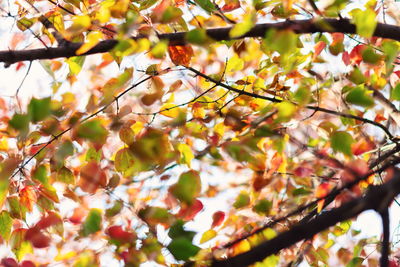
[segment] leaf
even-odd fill
[[[375,30],[377,24],[376,15],[375,11],[370,8],[368,8],[364,10],[356,9],[351,11],[352,18],[352,22],[356,25],[356,33],[362,36],[367,38],[372,37],[373,34]]]
[[[239,209],[244,207],[250,204],[250,198],[247,192],[243,191],[237,196],[237,197],[233,205],[236,209]]]
[[[105,216],[109,218],[114,216],[120,213],[120,212],[123,208],[123,202],[120,200],[116,200],[118,201],[115,201],[113,206],[110,208],[106,209]]]
[[[142,219],[151,226],[156,226],[157,224],[161,224],[165,226],[169,226],[173,219],[172,215],[169,213],[167,209],[159,207],[147,207],[139,211],[139,217]]]
[[[179,143],[177,148],[181,155],[180,162],[187,164],[188,168],[189,166],[190,168],[191,162],[194,158],[194,157],[193,153],[191,149],[187,144],[181,143]]]
[[[0,236],[4,239],[2,240],[8,241],[10,236],[13,221],[8,211],[3,210],[3,211],[0,212]]]
[[[216,11],[216,8],[213,3],[209,0],[194,0],[194,2],[204,10],[209,13],[213,13],[211,12]]]
[[[32,98],[28,106],[28,114],[30,118],[30,120],[34,123],[41,121],[42,121],[48,117],[51,113],[50,105],[51,101],[51,100],[50,96],[46,98],[40,99]]]
[[[346,101],[352,104],[353,104],[367,108],[374,106],[374,101],[373,97],[369,94],[367,90],[362,87],[364,86],[358,86],[354,88],[346,95]]]
[[[199,174],[195,171],[191,170],[181,174],[177,183],[170,188],[171,193],[179,200],[189,205],[191,205],[196,197],[198,196],[201,190],[201,182]]]
[[[333,150],[337,152],[341,152],[344,154],[348,156],[352,156],[352,154],[351,145],[355,142],[353,138],[349,133],[342,131],[337,131],[331,135],[331,146]]]
[[[94,32],[89,32],[87,36],[86,37],[86,42],[76,51],[76,55],[80,55],[85,53],[91,49],[98,44],[103,36],[103,35],[101,32],[97,31],[92,31]]]
[[[205,30],[203,29],[194,29],[188,32],[187,32],[185,37],[188,42],[193,44],[202,45],[206,43],[208,39],[208,37]]]
[[[211,227],[213,228],[221,225],[225,218],[225,213],[222,211],[218,211],[214,213],[212,217],[213,221],[212,220],[212,225]]]
[[[200,240],[200,244],[202,244],[214,238],[215,236],[216,238],[217,232],[215,230],[211,229],[203,233],[203,234]]]
[[[184,46],[168,46],[168,52],[170,57],[172,61],[175,65],[180,65],[187,66],[189,65],[194,53],[192,48],[189,44]]]
[[[37,200],[37,195],[33,186],[27,185],[29,186],[26,186],[20,190],[20,200],[22,205],[26,207],[29,211],[32,211],[33,207]]]
[[[83,236],[87,236],[91,234],[95,233],[101,230],[102,216],[102,211],[99,209],[94,208],[90,210],[88,215],[83,223],[82,228],[82,232]]]
[[[82,68],[85,61],[85,57],[83,56],[75,56],[77,57],[72,57],[67,59],[66,62],[68,63],[69,67],[70,75],[78,75],[80,72]]]
[[[241,22],[234,25],[230,31],[229,34],[230,38],[232,38],[234,39],[244,35],[245,34],[251,30],[255,24],[256,20],[256,14],[252,12],[245,14]]]
[[[167,247],[176,260],[181,260],[185,261],[189,259],[191,257],[196,255],[200,250],[200,248],[192,244],[192,242],[186,239],[181,237],[182,238],[173,239],[169,245]]]
[[[84,192],[90,193],[93,194],[100,188],[104,188],[107,184],[107,176],[103,169],[95,162],[91,161],[93,162],[90,162],[81,169],[80,174],[80,178],[78,184]]]
[[[29,130],[29,123],[30,119],[28,115],[26,114],[21,114],[15,113],[12,118],[9,122],[9,125],[13,128],[21,132],[21,134],[22,134],[26,135]]]
[[[134,154],[128,149],[130,148],[123,148],[116,153],[114,164],[115,164],[115,169],[119,172],[123,173],[130,169],[134,164],[135,163],[135,159]]]
[[[58,170],[56,178],[57,180],[66,184],[75,184],[75,177],[71,170],[70,170],[64,166],[59,170]]]
[[[98,119],[95,119],[88,121],[78,126],[77,132],[77,136],[83,138],[88,139],[88,140],[98,144],[104,144],[106,141],[108,134],[108,132],[101,123],[102,122]]]
[[[117,244],[123,244],[127,243],[129,244],[133,242],[134,242],[135,236],[136,235],[131,232],[130,232],[123,230],[122,226],[116,225],[112,226],[110,226],[106,231],[108,235],[109,235],[111,239],[118,242]]]
[[[197,199],[196,199],[192,205],[190,206],[185,206],[187,205],[182,206],[177,215],[179,217],[186,221],[192,220],[199,212],[203,210],[203,205],[201,201]]]
[[[394,100],[400,101],[400,83],[397,83],[395,87],[395,88],[392,89],[391,94],[391,98]]]

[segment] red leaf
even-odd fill
[[[39,229],[44,229],[54,225],[62,223],[62,219],[56,214],[52,212],[49,212],[49,215],[40,219],[36,226]]]
[[[35,227],[28,229],[25,235],[25,240],[27,240],[31,242],[34,247],[39,248],[44,248],[49,246],[51,240],[50,237],[47,236],[42,233],[41,232],[39,228]]]
[[[191,220],[203,209],[203,205],[201,201],[197,199],[196,199],[192,205],[191,206],[181,207],[180,211],[178,212],[177,216],[187,221]]]
[[[181,65],[188,66],[193,55],[193,50],[191,46],[190,45],[187,45],[183,46],[169,46],[168,49],[169,55],[173,63],[177,65]]]
[[[212,225],[211,227],[213,228],[218,226],[221,225],[225,218],[225,213],[221,211],[218,211],[213,214],[213,220]]]
[[[361,63],[362,59],[362,54],[363,50],[367,47],[364,45],[358,45],[354,47],[350,54],[350,56],[351,62],[352,62],[358,65],[359,64]]]
[[[311,167],[307,166],[303,166],[305,165],[301,166],[300,166],[295,169],[294,172],[295,175],[302,178],[307,177],[308,177],[312,174],[314,170]]]
[[[135,237],[134,233],[129,232],[122,229],[122,226],[112,226],[107,229],[107,234],[113,239],[121,242],[122,243],[131,243],[134,241]]]
[[[5,267],[17,267],[19,266],[16,260],[12,258],[4,258],[1,260],[1,264]]]
[[[28,260],[24,260],[26,261],[21,262],[20,267],[36,267],[36,263],[35,265],[32,261]]]
[[[348,52],[346,51],[345,50],[342,54],[342,60],[346,66],[350,65],[351,61],[350,63],[350,56]]]

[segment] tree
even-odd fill
[[[399,266],[392,253],[389,208],[400,192],[399,145],[398,137],[400,89],[398,63],[400,32],[395,4],[388,1],[355,2],[336,0],[329,4],[312,1],[164,0],[91,0],[37,1],[28,0],[20,2],[3,1],[0,5],[3,21],[15,21],[15,26],[2,36],[7,49],[0,51],[0,63],[25,75],[11,100],[1,98],[0,235],[3,249],[12,251],[1,260],[4,266],[34,266],[58,262],[68,266],[95,266],[109,262],[135,266],[145,262],[163,265],[178,263],[187,266],[255,266],[297,265],[304,261],[315,266],[326,264],[357,266]],[[382,237],[365,239],[351,223],[361,212],[374,209],[382,219]],[[45,68],[50,85],[46,88],[27,90],[25,80],[32,68]],[[200,232],[193,231],[193,222],[201,222]],[[348,243],[336,243],[345,234]]]

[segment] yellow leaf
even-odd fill
[[[187,144],[181,143],[179,143],[177,148],[180,153],[181,157],[181,161],[185,163],[190,167],[190,165],[193,158],[194,160],[194,156],[191,149]]]
[[[202,244],[214,238],[217,234],[217,232],[215,230],[211,229],[203,233],[203,234],[200,240],[200,244]]]
[[[160,110],[161,110],[160,114],[164,115],[164,116],[172,118],[176,118],[179,114],[181,109],[177,107],[176,106],[175,104],[171,103],[167,103],[163,105]]]
[[[94,31],[88,34],[86,38],[87,41],[76,51],[76,55],[80,55],[85,53],[95,46],[96,45],[97,45],[103,36],[102,32]]]
[[[236,38],[241,36],[245,34],[252,29],[252,28],[255,24],[256,20],[256,14],[253,12],[248,12],[250,13],[246,13],[242,21],[242,22],[235,24],[235,26],[230,30],[229,34],[231,38]]]
[[[71,251],[63,254],[59,253],[54,259],[56,261],[62,261],[66,260],[71,259],[71,258],[76,256],[76,252],[75,251]]]
[[[8,149],[8,140],[7,138],[3,136],[2,138],[1,136],[0,143],[0,151],[7,151]]]
[[[73,24],[66,30],[65,34],[65,38],[70,39],[74,37],[87,30],[91,25],[91,18],[87,15],[83,15],[81,16],[75,16],[73,20]]]

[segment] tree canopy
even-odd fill
[[[2,84],[15,84],[14,96],[0,95],[0,237],[1,263],[5,266],[103,266],[107,265],[148,266],[297,266],[303,263],[313,266],[397,266],[395,239],[390,227],[389,212],[390,205],[400,205],[395,198],[400,192],[399,152],[400,100],[400,25],[399,9],[393,1],[361,1],[339,0],[328,1],[208,0],[5,0],[0,3],[1,20],[12,29],[1,27],[0,71],[12,70],[23,79],[17,82],[13,76]],[[351,224],[360,213],[372,209],[381,217],[382,235],[369,237]],[[36,84],[24,82],[32,74],[45,82]]]

